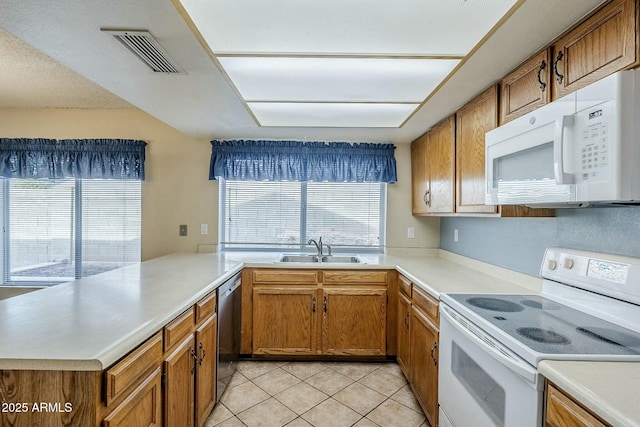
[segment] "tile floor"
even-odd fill
[[[374,363],[242,361],[223,396],[206,422],[205,427],[265,426],[270,427],[300,427],[304,426],[327,427],[354,426],[359,427],[429,427],[427,421],[398,365],[394,362]]]

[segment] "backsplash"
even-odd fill
[[[640,257],[640,207],[628,207],[589,208],[577,209],[557,209],[555,218],[441,218],[440,247],[445,250],[495,265],[535,276],[539,276],[539,271],[545,248],[552,246],[557,246],[599,252],[603,252],[636,257]],[[454,229],[458,229],[459,241],[454,243]]]

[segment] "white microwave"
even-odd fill
[[[640,204],[640,70],[619,71],[485,134],[486,181],[486,203],[493,205],[526,205],[536,207],[572,207],[596,204]]]

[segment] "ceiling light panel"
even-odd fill
[[[179,0],[215,54],[232,53],[256,53],[260,52],[279,53],[340,53],[349,54],[466,55],[519,0],[405,0],[398,2],[383,0],[331,0],[315,1],[267,0]]]
[[[372,104],[350,103],[289,103],[249,102],[248,106],[262,126],[307,127],[360,127],[364,128],[381,127],[399,127],[410,114],[417,108],[418,104]]]
[[[460,60],[444,59],[416,59],[360,58],[258,57],[231,56],[217,58],[243,98],[248,101],[322,101],[416,102],[421,103],[429,94],[451,71],[458,64]]]

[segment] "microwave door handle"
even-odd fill
[[[564,115],[555,120],[554,137],[553,145],[554,155],[554,173],[556,184],[560,185],[573,183],[572,175],[564,172],[563,150],[564,146],[564,127],[573,126],[574,116],[570,115]]]

